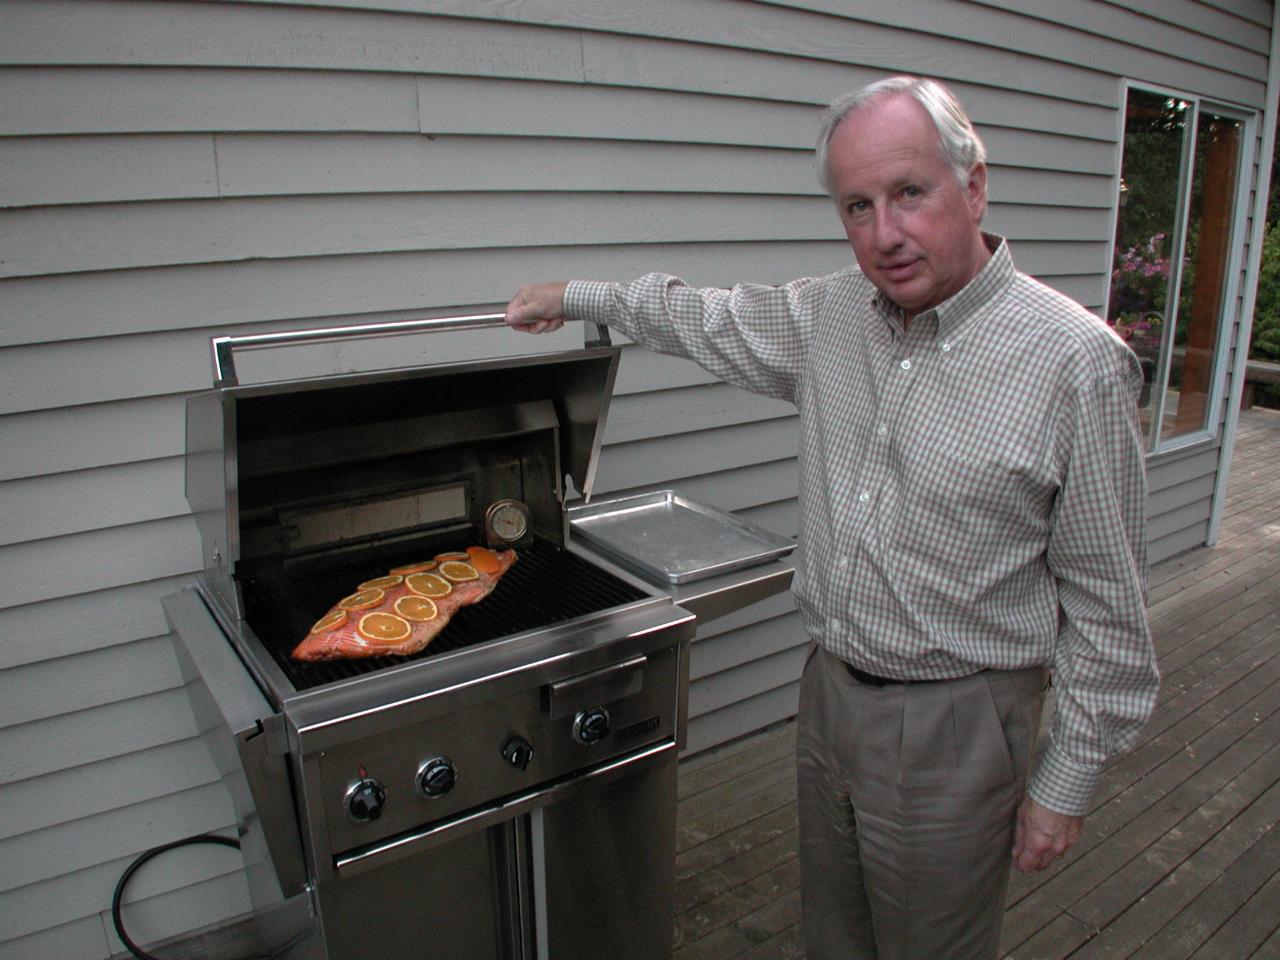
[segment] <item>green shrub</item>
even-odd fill
[[[1280,361],[1280,230],[1274,222],[1268,224],[1265,229],[1249,354],[1250,358],[1271,361]]]

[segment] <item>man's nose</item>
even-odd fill
[[[877,208],[875,222],[875,239],[877,247],[881,250],[886,251],[892,250],[900,246],[903,240],[903,234],[900,219],[896,211],[891,207],[886,207]]]

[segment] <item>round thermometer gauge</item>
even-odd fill
[[[487,539],[492,546],[516,544],[528,534],[530,517],[529,509],[524,503],[511,499],[504,499],[492,503],[487,509],[485,515],[485,531]]]

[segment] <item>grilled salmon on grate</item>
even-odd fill
[[[485,599],[517,558],[515,550],[497,551],[472,546],[465,552],[442,554],[433,561],[401,565],[386,575],[361,583],[352,594],[338,601],[315,625],[291,653],[295,660],[312,661],[394,655],[413,655],[424,649],[442,631],[457,610]]]

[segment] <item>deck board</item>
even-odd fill
[[[1149,606],[1163,680],[1158,706],[1135,748],[1109,765],[1079,843],[1052,869],[1029,877],[1015,873],[1010,889],[1003,946],[1009,960],[1242,960],[1280,957],[1280,469],[1280,412],[1256,408],[1242,412],[1219,542],[1213,547],[1196,549],[1152,567]],[[681,762],[679,785],[675,960],[802,960],[794,788],[795,723],[789,722]]]

